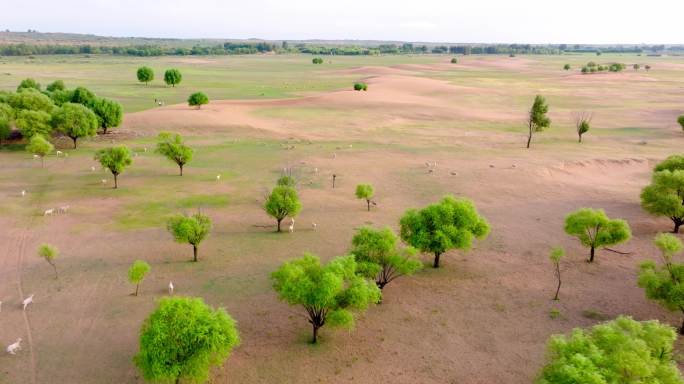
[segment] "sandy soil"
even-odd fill
[[[638,144],[644,139],[605,134],[589,135],[585,144],[576,146],[571,133],[554,135],[564,141],[556,143],[537,136],[531,150],[522,149],[523,132],[457,128],[461,121],[517,122],[522,115],[513,105],[460,105],[452,101],[497,93],[473,84],[456,84],[421,76],[423,70],[445,71],[445,63],[430,67],[359,68],[354,71],[371,85],[368,92],[340,91],[291,100],[243,101],[214,101],[200,111],[177,105],[127,115],[123,130],[150,136],[167,129],[210,140],[231,137],[313,141],[279,153],[279,165],[268,166],[274,175],[283,163],[297,164],[306,182],[300,187],[304,208],[294,234],[272,235],[271,220],[259,209],[265,184],[246,163],[225,161],[236,177],[222,184],[210,181],[218,170],[212,165],[188,169],[190,179],[175,181],[171,189],[151,189],[149,177],[173,177],[174,169],[143,153],[136,161],[137,172],[121,178],[126,191],[144,190],[160,201],[176,192],[222,193],[237,197],[226,207],[208,209],[216,228],[202,248],[199,264],[188,263],[189,249],[173,243],[162,227],[118,232],[107,225],[125,206],[125,196],[55,198],[49,190],[73,188],[60,176],[81,174],[78,188],[95,189],[102,174],[87,174],[91,160],[68,159],[50,169],[56,177],[45,183],[46,193],[0,217],[0,251],[1,340],[7,344],[22,335],[25,349],[17,356],[0,355],[0,383],[31,382],[111,383],[142,382],[130,359],[136,352],[138,327],[172,279],[179,294],[203,296],[211,305],[224,306],[238,321],[243,343],[213,377],[213,383],[530,383],[543,362],[545,342],[550,335],[624,314],[678,324],[681,318],[646,300],[636,283],[637,263],[657,256],[651,240],[656,233],[670,228],[668,220],[649,216],[639,207],[639,191],[648,181],[653,163],[681,149],[682,137],[663,132],[668,111],[640,109],[649,145]],[[300,309],[278,302],[267,276],[284,261],[311,250],[325,259],[346,253],[355,228],[367,224],[396,227],[398,219],[406,209],[434,202],[446,193],[472,198],[492,225],[492,235],[468,253],[451,252],[444,257],[444,267],[397,280],[386,288],[383,303],[360,317],[353,332],[323,329],[322,344],[314,347],[306,343],[310,331]],[[587,251],[561,231],[565,214],[583,206],[604,208],[609,215],[630,221],[635,239],[619,247],[629,255],[599,251],[596,264],[586,264]],[[132,298],[124,273],[130,263],[139,257],[151,262],[154,273],[143,285],[142,297]],[[364,112],[361,117],[341,112],[324,120],[264,115],[261,111],[273,109],[296,110],[304,109]],[[552,302],[554,278],[547,252],[557,244],[569,251],[562,268],[561,302]],[[36,247],[47,240],[61,248],[60,280],[51,279],[51,269],[34,255]],[[352,196],[356,183],[369,182],[376,186],[379,207],[370,213]],[[0,183],[0,197],[18,206],[23,181],[15,179]],[[530,65],[527,59],[481,61],[468,63],[522,71]],[[71,214],[45,218],[39,215],[44,208],[59,203],[73,206]],[[18,175],[32,163],[29,158],[6,155],[9,170]],[[24,313],[18,307],[21,297],[35,292],[37,302]],[[437,170],[428,174],[424,161],[438,161]],[[329,187],[330,174],[339,174],[337,189]],[[632,116],[628,112],[617,124],[626,127]],[[549,318],[552,307],[561,310],[559,319]],[[318,231],[311,231],[310,222],[317,222]]]

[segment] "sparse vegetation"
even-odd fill
[[[323,64],[323,59],[319,57],[316,57],[312,59],[312,63],[315,64]]]
[[[59,252],[57,248],[49,244],[41,244],[38,249],[38,256],[45,260],[54,270],[55,278],[56,280],[58,277],[58,272],[56,267],[56,263],[55,261],[59,254]]]
[[[588,261],[593,263],[596,249],[625,242],[631,238],[631,232],[629,226],[626,221],[619,219],[610,219],[602,209],[581,208],[567,216],[565,220],[565,232],[570,235],[578,238],[583,246],[590,247],[590,255]]]
[[[566,71],[571,69],[571,68],[570,64],[565,64],[563,68],[565,71],[566,69]]]
[[[561,286],[562,281],[561,279],[560,260],[564,257],[565,253],[564,249],[560,247],[554,247],[551,251],[549,258],[553,265],[554,269],[554,273],[556,277],[558,282],[556,291],[553,300],[555,301],[559,300],[559,294]]]
[[[147,262],[140,260],[136,260],[130,267],[128,271],[128,279],[131,283],[136,285],[136,289],[134,295],[138,296],[140,284],[141,284],[145,277],[149,272],[151,268]]]
[[[578,137],[578,142],[581,143],[584,134],[590,130],[590,123],[593,115],[583,112],[575,115],[575,124],[576,130]]]

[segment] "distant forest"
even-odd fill
[[[370,55],[393,54],[505,54],[509,55],[524,54],[534,54],[551,55],[567,53],[639,53],[656,55],[665,53],[684,54],[684,45],[621,45],[607,46],[570,44],[544,45],[522,44],[451,44],[383,42],[325,41],[236,41],[222,42],[210,40],[156,39],[132,38],[113,38],[90,35],[64,34],[47,34],[34,31],[27,32],[0,32],[0,56],[58,55],[79,54],[104,54],[134,56],[194,55],[198,56],[211,55],[237,55],[267,53],[300,53],[320,55]]]

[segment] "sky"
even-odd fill
[[[385,40],[425,42],[476,43],[521,43],[542,44],[546,43],[627,44],[684,44],[684,30],[680,21],[684,12],[684,0],[469,0],[336,0],[119,0],[0,0],[0,30],[25,31],[85,33],[108,36],[192,38],[258,38],[272,40],[329,39]]]

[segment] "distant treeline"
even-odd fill
[[[567,52],[578,53],[643,53],[684,52],[684,47],[659,45],[645,46],[590,46],[561,44],[555,45],[505,44],[461,45],[426,45],[408,43],[398,44],[382,44],[375,46],[337,45],[318,45],[307,43],[290,44],[286,40],[280,44],[265,42],[230,42],[209,46],[196,45],[191,48],[156,45],[110,46],[56,44],[58,45],[25,44],[0,44],[0,56],[56,55],[77,54],[105,54],[135,56],[194,55],[218,55],[253,54],[270,52],[283,53],[306,53],[318,55],[368,55],[391,54],[460,54],[464,55],[475,54],[532,54],[553,55]]]

